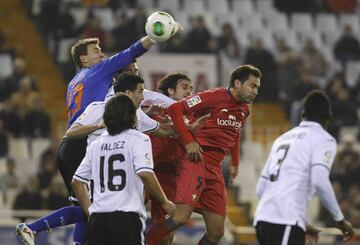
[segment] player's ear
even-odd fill
[[[174,95],[175,93],[175,89],[171,88],[168,88],[167,91],[169,95]]]
[[[86,55],[80,55],[80,57],[79,57],[81,62],[84,64],[85,64],[89,61],[88,60]]]
[[[241,87],[241,81],[239,79],[235,79],[234,82],[234,87],[238,87],[237,88]]]
[[[303,109],[301,114],[302,116],[302,118],[304,118],[306,117],[305,111]]]

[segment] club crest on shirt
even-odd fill
[[[330,163],[331,155],[331,151],[326,151],[324,154],[324,162],[328,164]]]
[[[201,99],[200,96],[197,95],[193,97],[186,100],[187,103],[189,107],[190,108],[200,103],[201,103]]]
[[[151,163],[150,159],[151,160],[150,158],[150,154],[148,153],[145,154],[146,162],[149,166]]]

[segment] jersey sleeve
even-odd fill
[[[144,93],[144,99],[142,103],[145,104],[155,104],[166,108],[170,106],[172,104],[176,102],[176,101],[169,97],[162,94],[158,92],[147,90],[145,88]]]
[[[122,69],[131,63],[138,57],[144,54],[147,50],[142,46],[141,39],[133,44],[128,48],[119,52],[107,59],[98,64],[93,68],[97,69],[99,73],[100,72],[106,74],[112,74]]]
[[[315,137],[311,139],[315,142],[313,142],[311,150],[312,150],[311,157],[311,165],[312,167],[318,165],[320,165],[326,168],[330,171],[336,155],[336,143],[335,139]]]
[[[139,123],[139,131],[144,132],[150,132],[155,130],[158,129],[160,124],[155,120],[151,118],[147,115],[140,109],[137,110],[137,115]]]
[[[240,160],[240,132],[238,135],[235,143],[231,150],[231,154],[232,166],[237,167],[239,166]]]
[[[82,182],[87,183],[90,181],[92,173],[92,160],[93,145],[90,145],[87,149],[86,154],[84,158],[77,169],[73,177],[75,179]]]
[[[184,115],[188,115],[194,112],[201,112],[202,114],[206,114],[211,106],[217,103],[217,101],[225,96],[224,90],[208,90],[210,91],[201,92],[182,100],[175,103],[170,106],[167,111],[173,122],[175,128],[184,144],[188,144],[194,141],[194,139],[191,133],[188,129],[184,121]]]
[[[106,105],[100,102],[99,103],[95,102],[96,103],[91,103],[85,110],[78,118],[75,122],[76,124],[83,125],[88,125],[100,123],[103,117],[104,110]]]
[[[141,171],[153,172],[153,167],[154,167],[152,151],[151,141],[148,135],[142,134],[141,137],[137,137],[133,142],[132,147],[132,151],[131,153],[133,157],[133,162],[135,169],[136,173],[143,172]]]

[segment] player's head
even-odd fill
[[[144,81],[140,76],[132,74],[133,73],[124,73],[119,76],[115,78],[114,87],[114,93],[118,93],[122,92],[127,94],[134,101],[135,105],[137,108],[139,107],[141,102],[144,98],[143,94],[144,88]]]
[[[105,110],[103,115],[103,119],[108,131],[110,135],[114,135],[118,134],[127,129],[132,129],[136,128],[136,108],[134,103],[132,99],[128,95],[124,94],[118,94],[113,97],[106,103]]]
[[[234,96],[238,101],[246,103],[250,103],[254,100],[258,93],[260,86],[260,80],[262,75],[259,69],[251,65],[239,65],[232,73],[230,79],[230,87]]]
[[[330,122],[332,115],[331,103],[328,97],[323,91],[319,90],[313,90],[306,95],[303,101],[303,118],[308,121],[314,121],[319,123],[325,127],[326,127],[329,122]]]
[[[74,62],[79,68],[88,67],[90,67],[102,61],[105,57],[104,53],[102,52],[100,47],[99,46],[100,42],[98,38],[87,38],[85,39],[81,39],[76,42],[71,48],[71,55]]]
[[[162,78],[158,83],[157,87],[158,91],[171,98],[175,100],[180,100],[192,94],[193,87],[190,79],[186,74],[182,73],[171,73]]]
[[[130,73],[135,75],[139,75],[138,66],[136,62],[136,60],[134,60],[133,63],[131,63],[122,69],[121,69],[115,73],[113,79],[113,84],[116,80],[116,78],[120,76],[124,73]]]

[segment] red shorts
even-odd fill
[[[223,216],[226,216],[227,195],[224,180],[221,169],[221,162],[224,158],[224,154],[217,151],[205,151],[203,154],[203,161],[195,163],[184,157],[178,165],[178,170],[176,178],[176,190],[175,203],[181,203],[186,204],[195,208],[200,209]]]
[[[175,198],[176,189],[175,180],[175,176],[162,173],[155,173],[159,182],[167,197],[170,201],[174,202]],[[166,214],[161,205],[158,201],[155,200],[155,198],[151,197],[151,216],[153,220],[156,220],[165,216]]]

